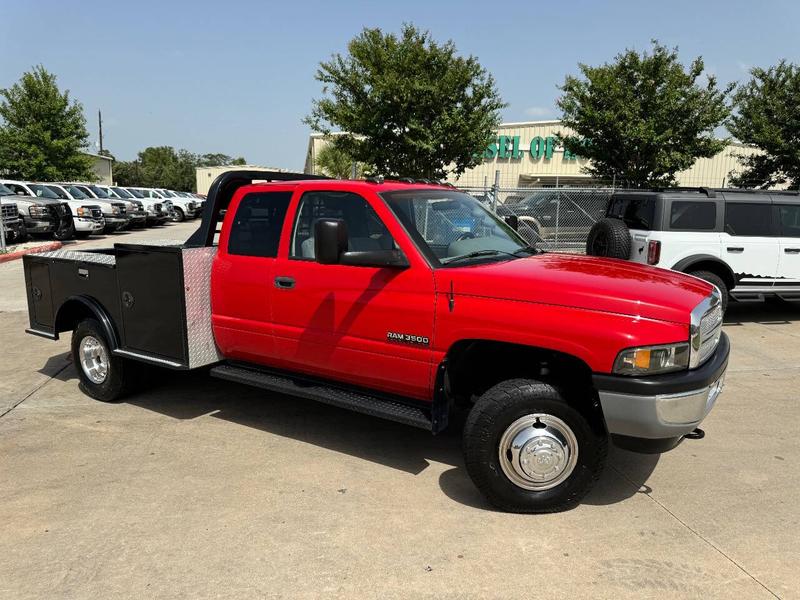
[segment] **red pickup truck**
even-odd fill
[[[24,257],[31,333],[55,340],[61,332],[72,331],[72,350],[83,392],[104,402],[123,398],[146,365],[180,369],[206,368],[211,376],[311,399],[439,432],[455,409],[468,410],[462,440],[467,471],[478,488],[497,508],[520,512],[558,511],[577,504],[597,479],[603,467],[609,441],[642,452],[663,452],[694,433],[721,392],[729,351],[718,290],[706,282],[684,274],[612,259],[545,253],[527,245],[510,224],[485,209],[477,200],[449,186],[409,180],[337,181],[297,174],[239,171],[222,174],[212,186],[200,228],[186,242],[119,243],[109,250],[52,252]]]

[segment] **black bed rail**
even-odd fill
[[[200,247],[213,245],[217,227],[222,218],[221,212],[226,210],[233,196],[237,189],[254,181],[289,181],[330,179],[330,177],[300,173],[269,171],[247,170],[235,170],[223,173],[216,178],[210,187],[199,228],[186,241],[185,247]]]

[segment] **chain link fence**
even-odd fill
[[[561,187],[518,188],[469,187],[459,186],[460,189],[476,198],[499,216],[505,218],[516,216],[518,224],[518,231],[528,243],[544,250],[577,253],[584,252],[589,231],[596,222],[604,217],[608,204],[615,187],[581,187],[577,186]]]

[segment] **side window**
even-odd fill
[[[301,259],[315,259],[313,230],[315,221],[322,218],[333,218],[345,220],[347,227],[350,251],[363,251],[395,248],[394,242],[388,230],[373,209],[364,198],[354,193],[330,191],[317,191],[306,193],[302,196],[294,225],[290,253],[291,257]]]
[[[680,201],[672,201],[670,211],[670,228],[678,230],[714,230],[716,223],[716,205],[712,202]]]
[[[800,205],[780,205],[777,207],[779,212],[781,227],[781,235],[787,237],[800,237]]]
[[[62,189],[55,187],[51,187],[48,189],[50,189],[60,198],[58,199],[63,199],[67,200],[69,199],[67,195]]]
[[[281,230],[291,198],[291,192],[261,192],[248,194],[242,199],[238,207],[232,225],[228,245],[228,254],[239,255],[276,258],[280,239]]]
[[[17,195],[31,195],[23,187],[17,184],[12,184],[10,183],[5,185],[8,187]]]
[[[729,203],[725,206],[725,231],[734,236],[773,236],[772,221],[772,206],[767,203]]]

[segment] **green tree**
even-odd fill
[[[728,122],[728,129],[739,141],[759,147],[764,153],[739,158],[744,167],[744,171],[732,178],[732,184],[744,187],[760,187],[765,188],[779,184],[787,184],[796,190],[800,185],[800,104],[800,66],[782,60],[770,69],[752,68],[750,81],[739,87],[734,95],[734,104],[737,111]]]
[[[139,153],[134,161],[117,161],[114,166],[114,177],[118,184],[125,186],[163,188],[181,191],[194,191],[196,184],[195,169],[199,167],[245,164],[245,159],[241,157],[235,159],[220,153],[197,155],[183,149],[177,150],[170,146],[147,147]]]
[[[458,175],[482,161],[481,154],[494,135],[500,120],[499,110],[505,106],[498,95],[493,77],[472,57],[459,57],[452,40],[440,45],[427,33],[405,23],[399,35],[385,34],[379,29],[365,29],[348,43],[348,55],[335,54],[328,62],[321,62],[315,78],[323,84],[324,98],[313,100],[312,113],[303,120],[315,130],[328,135],[334,127],[351,135],[336,135],[331,143],[356,161],[372,166],[377,173],[389,176],[407,176],[440,179],[450,172]]]
[[[29,180],[57,181],[62,180],[93,180],[97,178],[92,169],[92,159],[83,153],[87,148],[88,133],[82,107],[79,102],[70,100],[69,91],[60,92],[55,76],[40,65],[29,72],[25,72],[17,83],[0,91],[0,171],[11,177]]]
[[[356,162],[356,178],[360,178],[363,174],[363,165],[353,160],[347,153],[333,145],[329,140],[328,144],[322,147],[316,157],[315,164],[325,175],[339,179],[349,179],[352,177],[353,163]]]
[[[557,103],[563,114],[563,124],[573,131],[559,136],[565,148],[572,153],[591,160],[586,172],[599,179],[622,181],[631,186],[674,186],[676,173],[691,167],[698,157],[711,157],[723,149],[727,142],[716,138],[714,131],[731,114],[727,101],[734,84],[718,90],[715,76],[707,74],[705,83],[700,81],[704,68],[702,57],[695,58],[687,70],[678,60],[677,49],[669,49],[653,40],[651,53],[628,50],[616,56],[613,62],[594,67],[584,64],[578,65],[583,78],[567,76],[561,89],[563,94]]]

